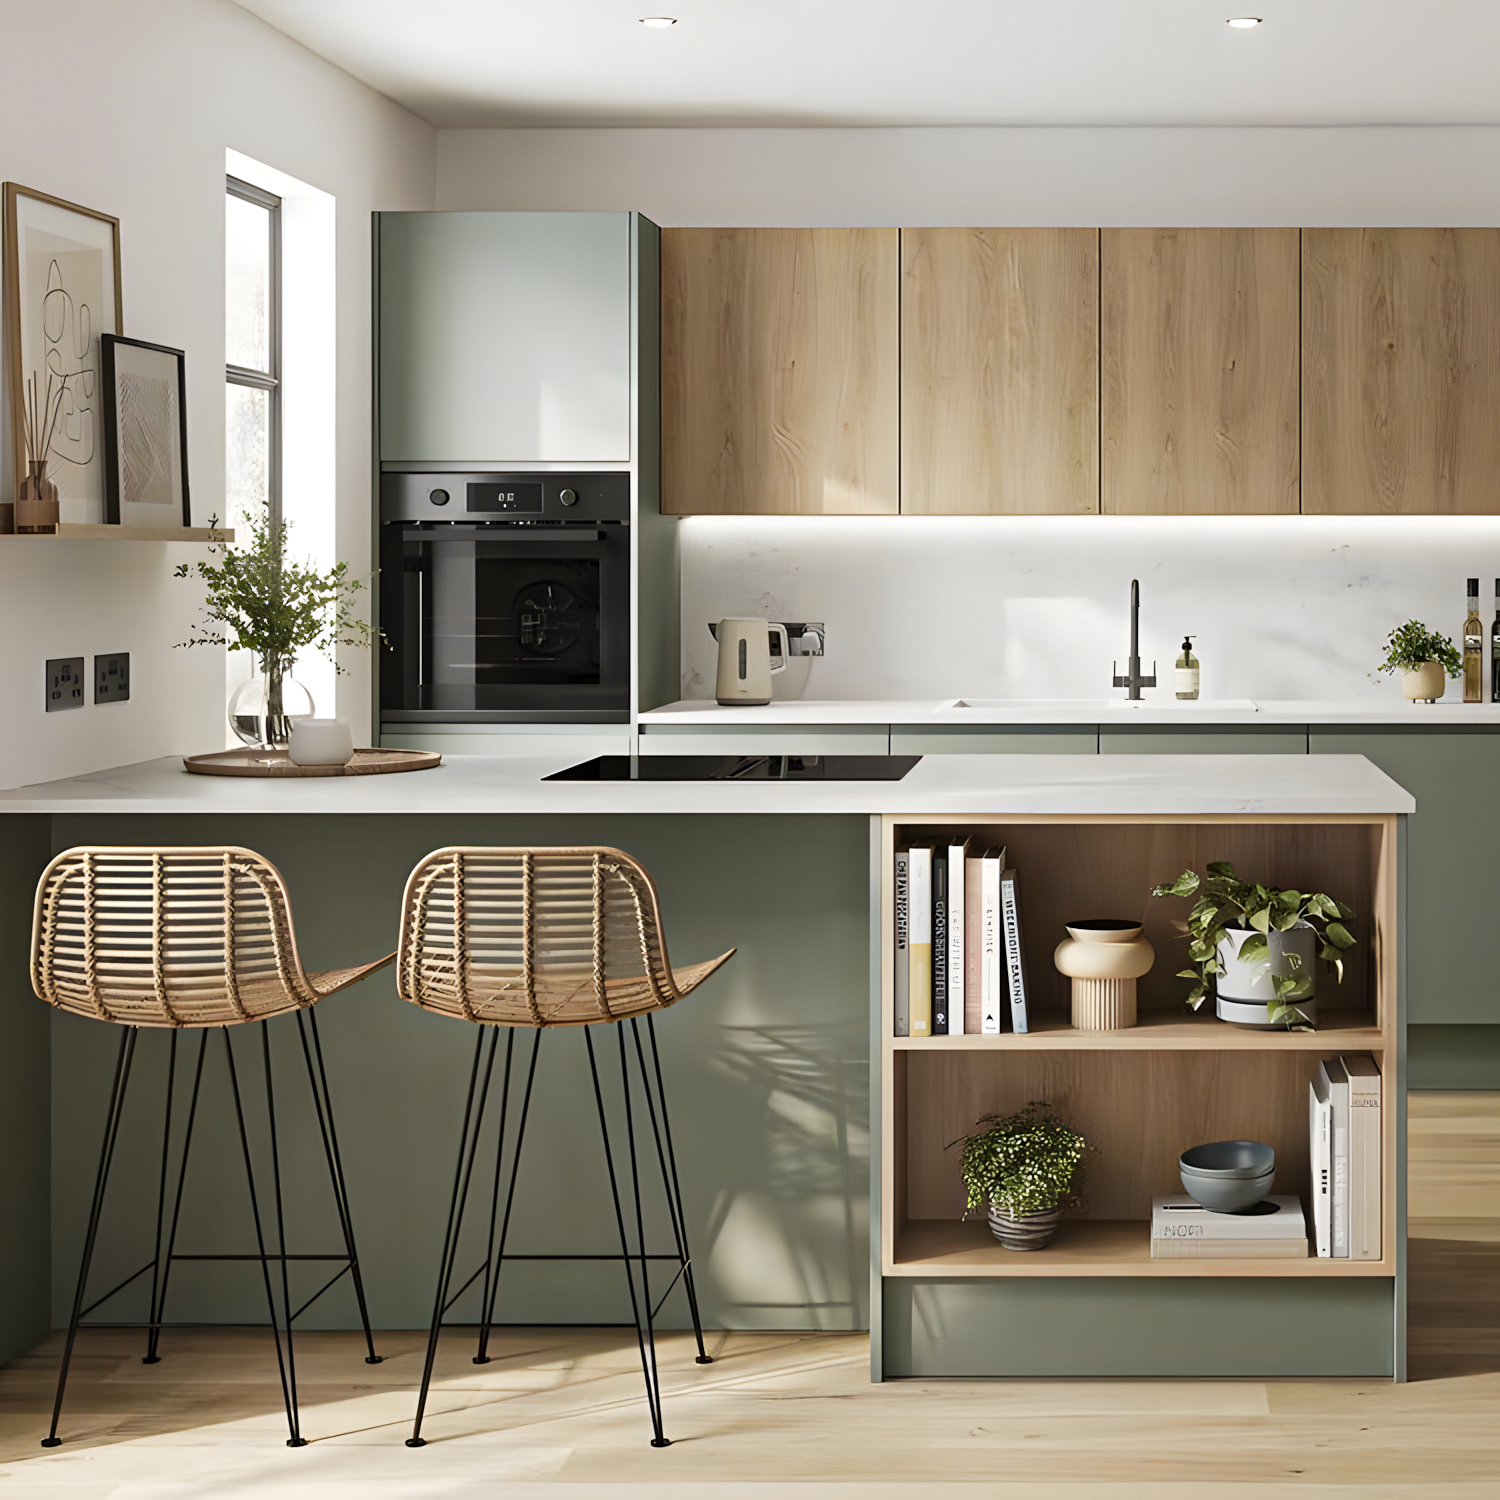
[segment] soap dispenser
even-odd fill
[[[1175,691],[1177,700],[1195,700],[1199,698],[1200,680],[1200,664],[1192,649],[1193,636],[1185,636],[1182,646],[1182,651],[1175,664]]]

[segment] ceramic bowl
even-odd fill
[[[1274,1170],[1257,1177],[1224,1178],[1204,1176],[1187,1167],[1180,1167],[1180,1176],[1185,1191],[1204,1208],[1215,1212],[1228,1213],[1239,1212],[1253,1207],[1269,1194],[1274,1182]]]
[[[1275,1170],[1275,1152],[1272,1147],[1256,1141],[1232,1140],[1198,1145],[1183,1153],[1180,1159],[1180,1167],[1207,1178],[1240,1179],[1257,1178]]]
[[[305,766],[345,765],[354,757],[354,745],[349,723],[342,719],[320,719],[308,717],[293,719],[288,746],[288,756],[295,764]]]
[[[1075,921],[1065,924],[1066,931],[1076,941],[1089,943],[1116,944],[1132,942],[1139,937],[1142,931],[1142,924],[1129,919],[1096,918]]]

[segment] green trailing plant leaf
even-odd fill
[[[966,1214],[994,1203],[1017,1218],[1077,1204],[1081,1201],[1074,1190],[1083,1158],[1091,1148],[1081,1135],[1070,1129],[1050,1104],[1035,1100],[1010,1116],[987,1115],[978,1120],[976,1131],[951,1144],[961,1146],[961,1172],[966,1191]]]
[[[1385,654],[1378,668],[1383,673],[1414,671],[1429,662],[1435,662],[1442,666],[1448,678],[1458,678],[1462,672],[1462,656],[1451,639],[1429,629],[1422,622],[1410,620],[1391,631],[1387,637]]]
[[[1343,953],[1357,941],[1344,924],[1354,919],[1353,910],[1325,893],[1310,893],[1243,882],[1228,861],[1208,862],[1204,877],[1189,869],[1175,880],[1153,886],[1154,897],[1196,897],[1187,922],[1188,958],[1193,967],[1179,972],[1177,977],[1195,980],[1186,1000],[1189,1008],[1198,1009],[1223,967],[1218,958],[1220,943],[1229,930],[1249,932],[1239,946],[1239,957],[1247,962],[1267,958],[1270,953],[1269,932],[1287,932],[1306,922],[1320,937],[1319,957],[1328,963],[1340,984],[1343,978]],[[1285,1020],[1309,1027],[1307,1016],[1289,1002],[1311,996],[1314,977],[1294,954],[1287,953],[1288,973],[1273,976],[1275,997],[1267,1006],[1273,1025]]]

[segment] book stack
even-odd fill
[[[1017,874],[1006,866],[1004,848],[974,851],[967,840],[943,845],[918,845],[895,852],[895,1035],[917,1037],[1028,1031],[1028,1005]]]
[[[1381,1074],[1372,1056],[1361,1054],[1322,1061],[1309,1086],[1309,1120],[1312,1175],[1313,1242],[1318,1257],[1380,1260],[1382,1251],[1381,1216]]]
[[[1301,1203],[1295,1195],[1268,1197],[1253,1209],[1239,1213],[1218,1213],[1207,1210],[1186,1195],[1153,1198],[1151,1258],[1246,1259],[1272,1258],[1305,1259],[1308,1254],[1308,1236]]]

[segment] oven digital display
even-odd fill
[[[467,485],[467,511],[472,512],[541,514],[543,510],[543,487],[541,482],[472,482]]]

